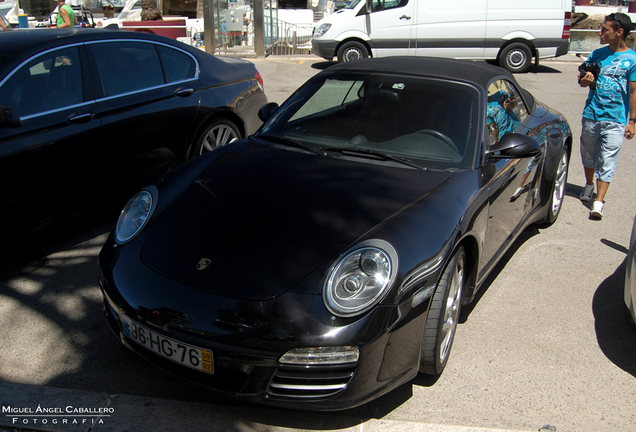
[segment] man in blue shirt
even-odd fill
[[[609,44],[594,51],[586,61],[589,66],[597,64],[600,70],[597,77],[591,72],[579,73],[579,82],[581,86],[590,88],[583,114],[581,140],[581,154],[586,180],[586,185],[580,195],[582,201],[592,201],[594,190],[594,179],[597,178],[597,194],[590,211],[590,217],[603,218],[604,199],[613,176],[624,137],[631,140],[636,132],[636,53],[627,46],[625,39],[633,27],[628,15],[620,13],[612,13],[605,18],[600,31],[600,42]]]

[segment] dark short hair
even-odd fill
[[[622,13],[612,13],[605,17],[605,21],[610,23],[615,32],[622,28],[623,30],[623,38],[626,38],[627,36],[633,28],[633,24],[630,17],[626,14]]]

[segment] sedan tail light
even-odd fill
[[[257,81],[260,85],[263,90],[264,88],[264,83],[261,75],[258,71],[255,73],[255,77]]]

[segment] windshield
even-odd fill
[[[351,0],[345,7],[345,9],[353,9],[359,4],[361,0]]]
[[[442,169],[470,169],[474,161],[479,100],[479,94],[475,88],[465,84],[442,80],[388,75],[362,74],[321,74],[309,82],[290,98],[264,126],[261,133],[289,141],[294,141],[330,152],[350,151],[359,149],[361,154],[370,151],[405,159],[423,168]]]

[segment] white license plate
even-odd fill
[[[127,337],[151,351],[163,357],[190,368],[211,374],[214,374],[213,357],[212,352],[198,347],[194,346],[166,337],[151,330],[135,322],[122,314],[123,332]]]

